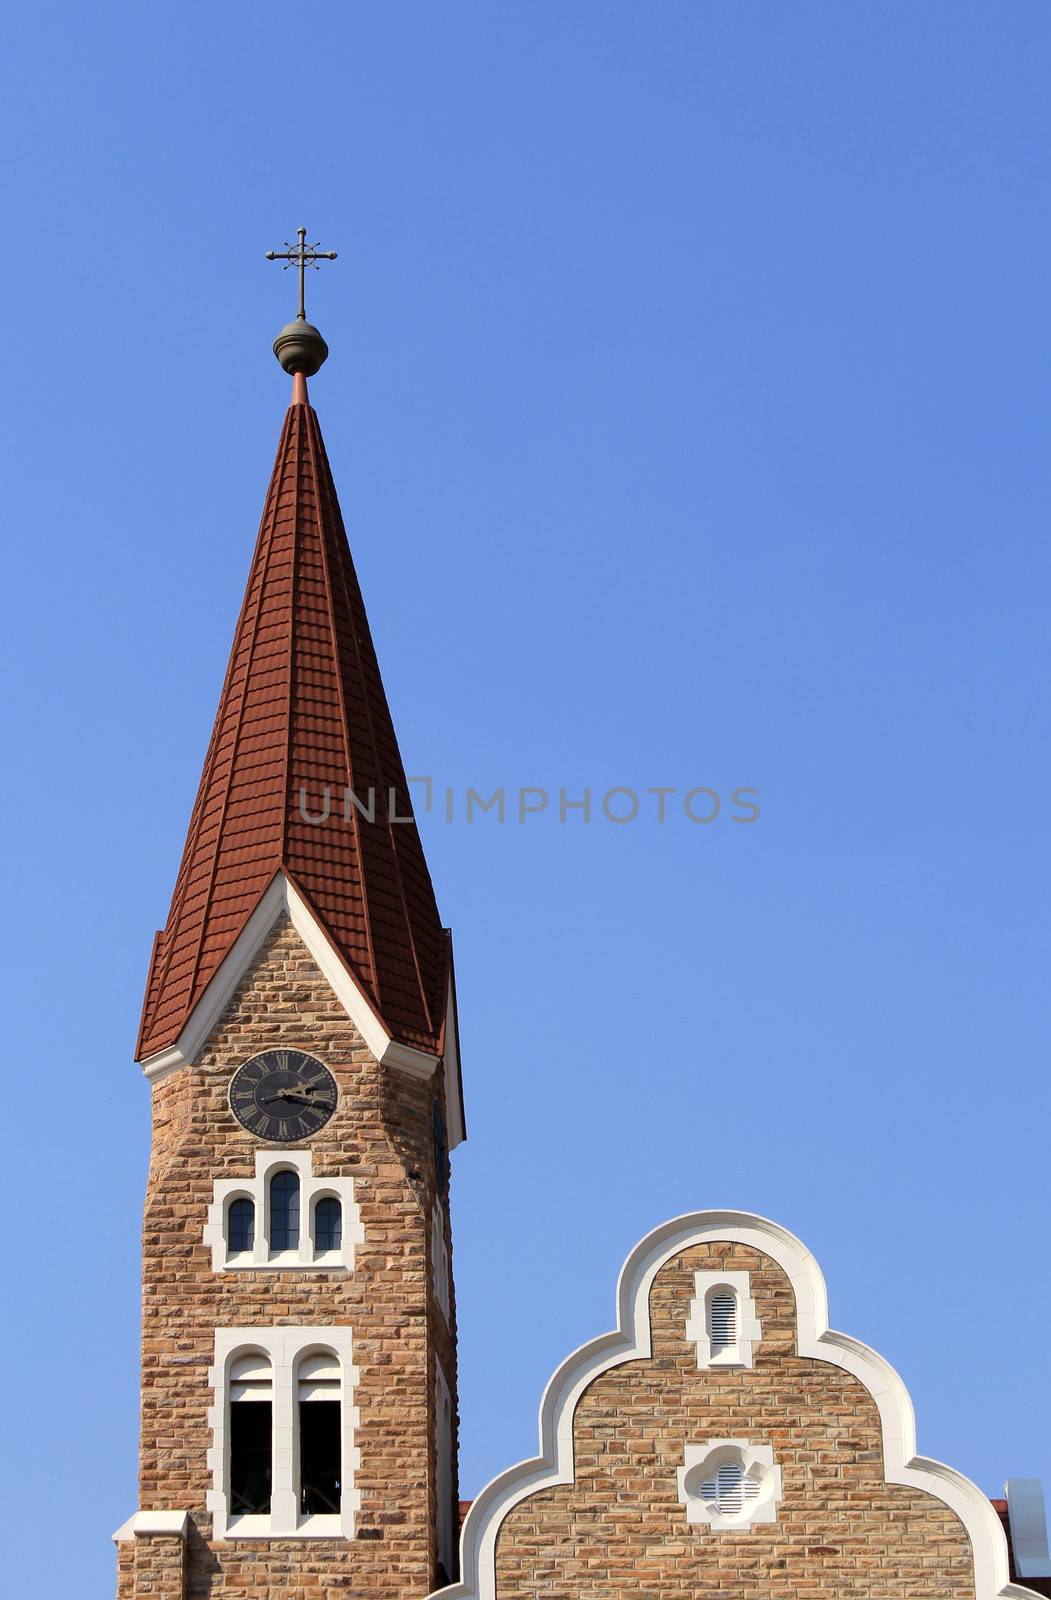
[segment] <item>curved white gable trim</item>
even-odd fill
[[[977,1600],[1038,1600],[1033,1591],[1010,1581],[1006,1540],[993,1505],[972,1482],[950,1467],[915,1453],[914,1411],[903,1381],[883,1358],[859,1341],[828,1328],[826,1285],[816,1260],[798,1239],[775,1223],[748,1212],[705,1211],[673,1219],[648,1235],[630,1254],[617,1281],[617,1329],[583,1345],[556,1370],[542,1397],[539,1418],[540,1455],[509,1469],[491,1481],[473,1502],[461,1532],[461,1581],[436,1592],[446,1600],[496,1600],[495,1553],[500,1525],[515,1505],[538,1490],[574,1481],[573,1422],[578,1400],[598,1375],[620,1364],[652,1355],[648,1295],[655,1275],[668,1260],[692,1245],[720,1241],[740,1242],[765,1253],[787,1273],[797,1297],[797,1354],[831,1363],[858,1378],[876,1401],[883,1426],[885,1481],[917,1488],[936,1497],[956,1513],[969,1535],[973,1549]]]
[[[261,897],[247,923],[202,994],[174,1045],[145,1059],[142,1071],[155,1084],[197,1057],[280,914],[286,913],[325,979],[378,1061],[423,1079],[431,1078],[438,1064],[438,1057],[394,1041],[349,973],[320,924],[286,875],[279,870]],[[459,1065],[455,1050],[446,1056],[446,1118],[450,1149],[464,1138],[460,1114]]]

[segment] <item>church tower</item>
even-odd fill
[[[152,1090],[153,1136],[144,1219],[139,1509],[117,1533],[119,1600],[421,1596],[456,1576],[456,1346],[448,1199],[449,1153],[464,1137],[450,937],[439,917],[320,428],[306,389],[328,351],[303,309],[303,270],[320,256],[301,235],[285,258],[300,269],[300,311],[273,348],[294,383],[167,921],[153,946],[137,1052]]]

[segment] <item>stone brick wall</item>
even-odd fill
[[[829,1363],[795,1356],[795,1302],[789,1279],[771,1259],[742,1244],[704,1244],[687,1249],[661,1267],[651,1288],[652,1357],[616,1366],[593,1381],[579,1402],[574,1425],[576,1481],[536,1493],[510,1510],[499,1532],[496,1561],[498,1600],[598,1600],[628,1593],[642,1599],[731,1596],[737,1600],[918,1600],[922,1597],[974,1598],[973,1559],[968,1535],[954,1513],[931,1495],[884,1483],[881,1429],[876,1404],[859,1380]],[[676,1480],[687,1442],[739,1437],[772,1446],[784,1489],[775,1524],[720,1530],[687,1521]],[[696,1270],[717,1264],[728,1270],[748,1270],[762,1332],[751,1370],[698,1370],[696,1346],[685,1339]]]
[[[435,1085],[378,1066],[286,918],[279,921],[196,1064],[173,1074],[153,1091],[154,1135],[143,1232],[143,1313],[140,1508],[190,1511],[194,1523],[187,1549],[186,1594],[196,1600],[255,1600],[280,1593],[284,1600],[333,1600],[337,1596],[425,1596],[436,1580],[436,1471],[434,1425],[434,1359],[439,1356],[456,1401],[455,1333],[435,1303],[430,1282],[430,1221],[435,1192],[432,1108]],[[207,1381],[217,1326],[349,1323],[360,1380],[354,1399],[361,1418],[355,1441],[362,1460],[355,1484],[362,1497],[355,1540],[213,1541],[205,1497],[212,1484],[205,1457],[211,1443],[207,1414],[214,1397]],[[316,1053],[337,1077],[341,1102],[331,1121],[309,1144],[316,1176],[353,1176],[364,1232],[354,1272],[213,1272],[203,1233],[216,1177],[251,1176],[260,1142],[240,1128],[227,1106],[227,1088],[234,1070],[254,1052],[282,1044]],[[120,1600],[170,1593],[139,1574],[139,1562],[120,1548]]]
[[[185,1592],[186,1570],[186,1545],[181,1535],[153,1534],[135,1536],[121,1544],[121,1553],[128,1552],[125,1561],[127,1571],[121,1571],[121,1578],[129,1587],[128,1592],[154,1600],[181,1600]]]

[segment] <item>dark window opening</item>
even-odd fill
[[[436,1098],[433,1103],[433,1136],[436,1178],[439,1190],[443,1195],[447,1192],[450,1174],[449,1151],[444,1112],[440,1100]]]
[[[269,1514],[271,1506],[272,1442],[272,1408],[269,1400],[233,1403],[230,1408],[230,1492],[231,1514]]]
[[[331,1514],[340,1512],[341,1496],[340,1401],[300,1400],[299,1405],[300,1447],[300,1505],[302,1514]]]
[[[252,1201],[245,1199],[238,1199],[232,1203],[229,1210],[228,1227],[228,1244],[231,1252],[251,1251],[254,1246],[254,1226],[255,1208]]]
[[[285,1170],[275,1174],[270,1186],[270,1248],[275,1251],[290,1250],[298,1247],[300,1224],[300,1185],[297,1173]]]
[[[340,1249],[342,1242],[342,1209],[339,1201],[330,1197],[319,1199],[315,1208],[315,1247],[317,1251],[327,1251]]]

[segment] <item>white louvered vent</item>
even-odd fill
[[[736,1347],[738,1338],[737,1296],[730,1290],[720,1290],[712,1294],[709,1303],[709,1337],[712,1356],[723,1353]]]
[[[740,1513],[746,1504],[756,1500],[760,1492],[760,1484],[756,1479],[746,1476],[742,1464],[738,1461],[724,1461],[713,1476],[701,1484],[701,1497],[714,1507],[721,1516],[732,1516]]]
[[[683,1465],[677,1472],[679,1498],[686,1508],[686,1519],[689,1524],[707,1524],[713,1529],[740,1529],[777,1522],[777,1507],[782,1495],[780,1467],[774,1462],[772,1446],[743,1439],[710,1439],[703,1442],[686,1442]]]

